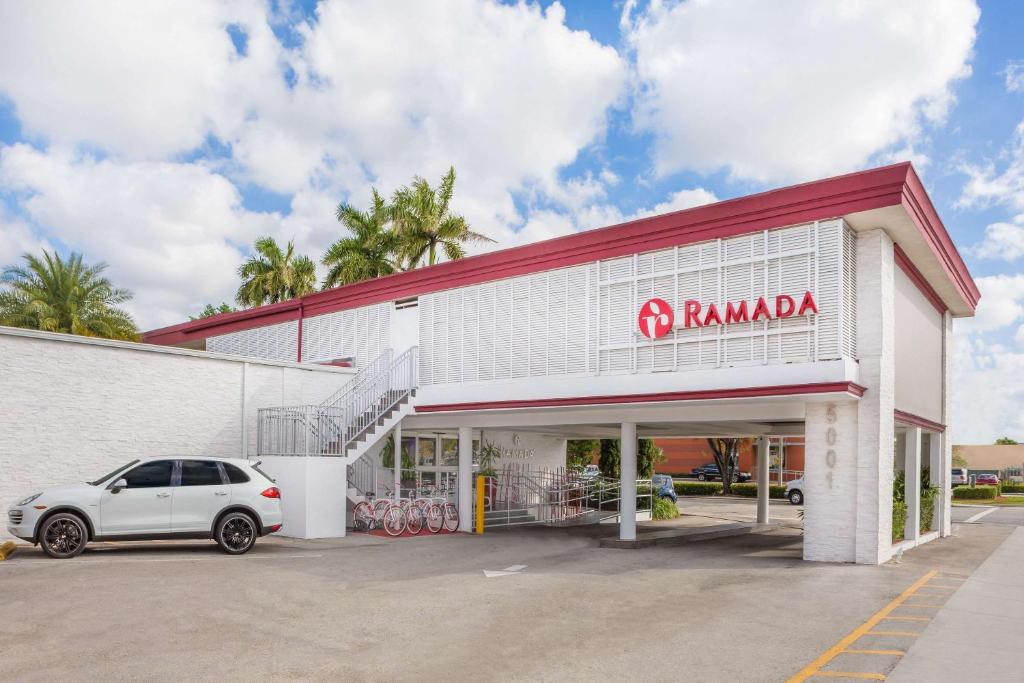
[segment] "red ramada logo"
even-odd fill
[[[644,303],[640,310],[638,324],[641,331],[646,337],[653,339],[659,338],[665,335],[671,330],[674,320],[674,312],[667,302],[659,298],[653,298]]]

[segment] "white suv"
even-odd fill
[[[39,545],[53,558],[71,558],[81,553],[88,541],[145,540],[180,538],[213,538],[228,554],[242,554],[251,549],[257,537],[280,530],[282,523],[281,495],[273,481],[248,460],[182,456],[164,457],[132,461],[96,481],[54,487],[24,498],[8,510],[8,533]]]

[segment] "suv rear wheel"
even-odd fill
[[[215,540],[224,552],[235,555],[244,554],[252,548],[258,534],[256,524],[249,515],[241,512],[231,512],[224,516],[218,523],[215,530]]]
[[[62,559],[69,559],[78,555],[83,551],[88,540],[88,530],[83,520],[77,515],[70,513],[58,513],[46,519],[39,533],[39,542],[46,554],[53,558]]]
[[[698,474],[697,479],[700,481],[706,481],[707,477],[705,473],[702,472]]]

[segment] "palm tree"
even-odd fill
[[[348,204],[342,203],[337,207],[336,218],[350,230],[351,235],[338,240],[330,246],[322,259],[322,263],[329,268],[322,287],[326,289],[394,273],[396,269],[395,257],[399,247],[398,235],[388,228],[388,205],[375,188],[372,194],[372,205],[369,211],[362,212]]]
[[[293,241],[289,241],[285,250],[282,250],[272,237],[265,237],[257,240],[254,245],[255,251],[237,270],[242,282],[236,294],[236,301],[239,305],[253,307],[294,298],[314,291],[316,280],[315,265],[313,261],[305,256],[295,254]]]
[[[466,220],[461,216],[450,213],[450,202],[454,191],[455,171],[452,166],[435,191],[424,178],[416,177],[411,187],[403,187],[395,192],[390,213],[396,230],[402,238],[401,256],[408,267],[416,267],[426,255],[428,266],[437,263],[437,251],[440,246],[448,260],[461,259],[465,254],[464,245],[471,242],[494,242],[490,238],[471,230]]]
[[[132,317],[118,305],[132,299],[132,293],[126,289],[115,288],[109,280],[100,274],[108,267],[104,262],[90,266],[83,263],[81,254],[72,252],[65,261],[59,254],[43,251],[42,259],[27,253],[23,255],[25,266],[7,266],[0,277],[0,324],[9,326],[103,338],[138,341],[139,334]]]

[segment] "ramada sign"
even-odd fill
[[[805,291],[799,306],[792,296],[784,294],[774,297],[774,307],[770,306],[765,297],[758,298],[751,311],[748,301],[726,303],[723,311],[713,303],[704,308],[700,301],[688,300],[683,303],[683,320],[679,327],[688,328],[777,319],[814,314],[819,312],[811,291]],[[652,298],[643,304],[638,315],[638,325],[643,336],[654,339],[662,337],[670,332],[674,324],[674,313],[672,307],[661,298]]]

